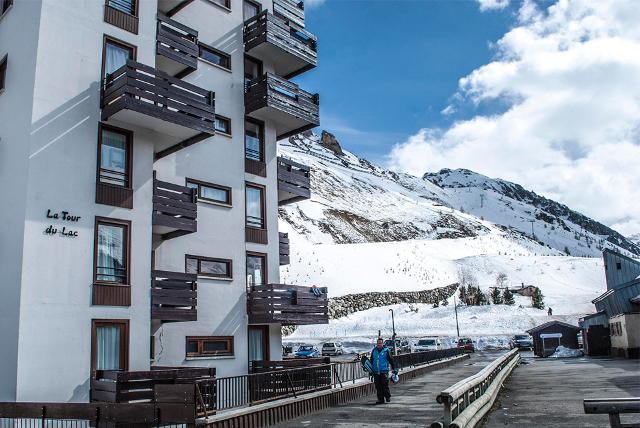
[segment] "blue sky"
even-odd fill
[[[321,107],[321,128],[333,132],[346,148],[373,161],[382,162],[394,144],[403,142],[422,128],[446,128],[455,119],[463,119],[480,112],[471,105],[457,109],[456,114],[446,115],[441,113],[456,92],[459,80],[478,67],[490,61],[494,54],[491,43],[495,42],[507,32],[514,19],[514,8],[481,12],[476,1],[397,0],[392,2],[364,0],[327,0],[318,5],[306,8],[306,27],[319,38],[319,63],[317,68],[295,79],[304,89],[320,93]]]

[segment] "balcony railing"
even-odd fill
[[[310,168],[307,166],[282,157],[278,157],[277,167],[278,181],[278,199],[279,205],[283,205],[311,198],[310,189]]]
[[[282,139],[305,131],[319,125],[319,94],[312,94],[301,89],[294,83],[270,73],[267,73],[247,83],[245,89],[245,110],[246,114],[257,119],[271,122],[275,128],[277,139]]]
[[[317,40],[315,36],[307,31],[291,25],[289,21],[274,15],[266,10],[246,21],[244,25],[244,37],[245,51],[258,58],[268,58],[274,65],[274,73],[287,79],[317,66]]]
[[[284,325],[328,324],[328,305],[327,288],[309,287],[280,284],[270,284],[261,286],[252,286],[248,295],[248,307],[249,323],[258,324],[278,323]]]
[[[185,273],[154,270],[152,273],[151,296],[151,318],[165,322],[174,321],[197,321],[197,275]]]
[[[136,126],[148,128],[163,134],[166,138],[157,138],[154,147],[156,153],[174,146],[181,141],[184,146],[187,140],[196,138],[201,134],[205,136],[214,134],[215,109],[214,104],[214,93],[171,76],[160,70],[129,60],[126,64],[105,78],[101,101],[102,111],[101,120],[115,119]]]
[[[301,28],[305,28],[304,2],[301,0],[274,0],[273,3],[274,13],[286,20],[290,21]]]
[[[152,219],[153,233],[161,236],[163,240],[170,239],[197,231],[197,216],[196,193],[195,189],[158,180],[154,176],[153,183],[153,214]]]
[[[197,69],[199,52],[197,31],[170,18],[163,14],[157,13],[157,19],[156,52],[158,56],[156,60],[156,66],[171,75],[175,75],[179,72],[184,71],[185,67],[191,70]]]
[[[280,232],[279,235],[279,263],[281,266],[290,264],[290,245],[288,235],[289,234]]]

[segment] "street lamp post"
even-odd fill
[[[390,308],[389,311],[391,312],[392,320],[392,328],[393,332],[392,336],[393,346],[393,351],[395,357],[397,354],[396,339],[396,335],[394,319],[394,312],[392,308]]]
[[[457,310],[457,305],[455,297],[455,293],[453,297],[454,299],[454,308],[456,323],[457,335],[458,340],[460,336],[459,331],[458,317]]]

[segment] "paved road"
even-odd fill
[[[337,407],[330,408],[325,411],[301,417],[276,426],[279,427],[387,427],[427,426],[433,421],[442,417],[443,408],[435,400],[436,395],[441,391],[456,382],[477,372],[488,363],[504,352],[478,352],[472,355],[471,359],[465,360],[447,368],[435,371],[415,379],[392,386],[391,392],[392,396],[391,403],[382,405],[373,405],[376,400],[375,394]]]
[[[609,427],[608,417],[604,415],[584,415],[582,400],[586,398],[599,398],[640,396],[640,361],[634,360],[603,358],[556,359],[524,358],[525,363],[516,368],[505,384],[491,413],[485,423],[484,427],[546,427],[550,426],[567,427]],[[622,421],[640,423],[640,415],[622,416]]]

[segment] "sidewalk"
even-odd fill
[[[603,357],[560,359],[523,358],[525,363],[516,368],[506,382],[483,426],[488,427],[508,426],[513,427],[588,427],[601,428],[610,426],[607,415],[584,415],[582,400],[586,398],[612,398],[640,396],[640,360],[615,359]],[[640,423],[640,415],[621,415],[622,423]]]
[[[477,372],[489,362],[499,356],[503,352],[492,352],[480,353],[473,354],[470,359],[447,368],[435,371],[406,382],[402,382],[391,387],[392,398],[391,403],[382,405],[373,405],[376,400],[375,395],[364,397],[340,406],[330,408],[314,414],[304,416],[276,426],[281,428],[306,427],[389,427],[426,426],[443,415],[443,407],[436,402],[435,397],[442,390],[460,380]]]

